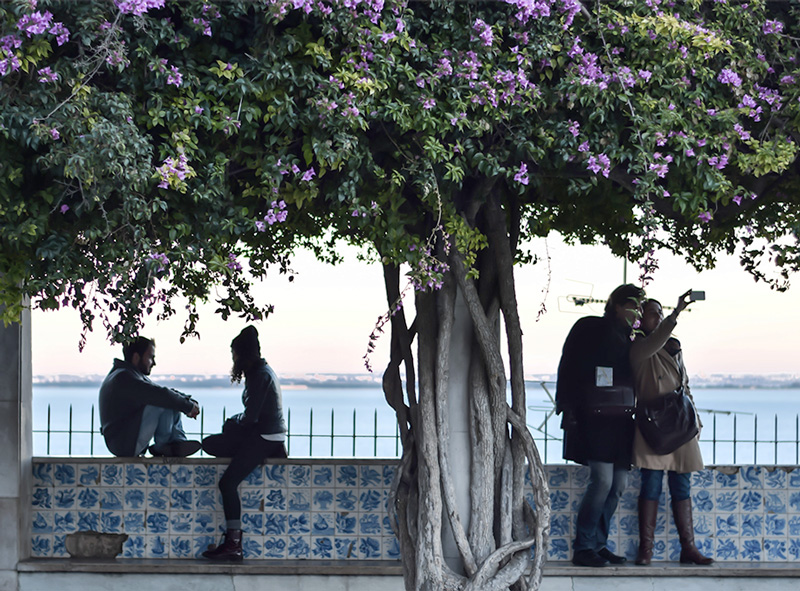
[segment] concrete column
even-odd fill
[[[473,335],[472,322],[460,288],[455,300],[455,316],[450,348],[450,360],[448,398],[449,404],[448,421],[450,438],[449,442],[449,456],[456,496],[456,502],[463,527],[468,531],[470,525],[471,509],[470,487],[471,481],[471,449],[469,427],[469,364]],[[445,517],[443,531],[443,553],[446,562],[455,572],[464,573],[464,568],[448,521]]]
[[[25,310],[20,324],[13,324],[7,327],[0,323],[0,591],[17,591],[19,587],[17,570],[17,563],[30,555],[30,499],[32,472],[32,381],[30,311]]]

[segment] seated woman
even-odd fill
[[[233,363],[232,381],[238,383],[245,377],[245,387],[242,399],[245,411],[226,420],[221,434],[207,436],[202,443],[202,448],[207,454],[218,457],[228,457],[232,459],[219,482],[226,524],[223,543],[202,553],[209,560],[239,562],[243,560],[241,521],[241,504],[238,494],[238,486],[251,472],[268,458],[287,458],[284,442],[287,431],[282,413],[281,389],[276,374],[261,356],[257,330],[252,326],[247,326],[231,343]]]
[[[658,505],[661,494],[664,470],[668,471],[668,482],[674,519],[681,545],[680,562],[702,565],[712,564],[713,559],[702,555],[695,545],[690,488],[690,472],[703,470],[704,465],[698,441],[699,434],[669,454],[657,455],[644,439],[637,425],[633,447],[633,464],[641,469],[641,487],[638,505],[640,538],[636,565],[650,565],[652,558]],[[674,311],[664,319],[661,304],[651,298],[642,305],[641,328],[644,334],[637,338],[631,347],[630,356],[635,378],[637,397],[640,403],[646,403],[682,387],[690,398],[687,375],[683,362],[680,342],[671,335],[681,311],[688,307],[690,291],[680,297]]]

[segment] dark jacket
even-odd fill
[[[102,433],[109,451],[116,456],[127,457],[133,456],[140,450],[135,450],[144,408],[148,405],[172,409],[183,412],[190,412],[193,407],[190,397],[175,390],[157,385],[130,363],[116,358],[112,369],[101,386],[99,394],[99,410]]]
[[[245,388],[242,399],[245,408],[244,412],[228,419],[242,427],[255,429],[261,434],[272,434],[283,433],[287,431],[282,412],[282,400],[281,391],[277,376],[264,359],[261,359],[245,372]]]
[[[597,367],[610,367],[613,371],[613,386],[626,385],[633,387],[633,377],[629,361],[630,341],[628,329],[620,326],[613,318],[599,317],[586,317],[576,321],[565,342],[558,370],[556,397],[556,413],[563,413],[564,445],[563,458],[584,464],[589,460],[612,462],[619,465],[630,465],[634,424],[632,415],[616,417],[598,416],[587,409],[587,400],[595,383]]]

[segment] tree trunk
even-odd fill
[[[406,590],[474,590],[539,589],[549,527],[549,496],[541,459],[525,422],[526,409],[521,332],[513,280],[514,239],[509,236],[507,216],[499,202],[491,197],[485,202],[472,201],[474,216],[488,239],[489,247],[478,259],[479,279],[469,279],[464,257],[452,243],[447,250],[440,246],[439,254],[450,265],[440,291],[416,293],[416,319],[410,329],[402,311],[392,316],[392,355],[383,379],[387,399],[397,413],[403,441],[403,456],[393,485],[389,510],[402,553]],[[400,295],[398,269],[388,266],[384,272],[390,306]],[[501,340],[507,343],[510,365],[510,383],[502,360]],[[533,508],[524,497],[526,474],[535,494]],[[501,312],[505,326],[505,339],[500,338],[499,321]],[[401,378],[401,365],[406,371],[405,392]],[[411,348],[416,337],[416,359]]]

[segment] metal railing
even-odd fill
[[[297,428],[292,427],[292,410],[288,408],[286,413],[287,429],[287,451],[292,456],[294,444],[294,455],[322,457],[366,457],[399,457],[401,453],[399,426],[395,423],[393,433],[387,433],[385,421],[379,421],[379,414],[376,408],[365,422],[356,409],[352,410],[352,428],[342,432],[340,423],[337,431],[337,413],[331,408],[329,427],[326,413],[316,413],[316,423],[314,408],[308,411],[308,422]],[[88,426],[77,426],[74,416],[73,405],[69,405],[66,426],[53,427],[52,407],[48,403],[45,425],[34,429],[34,455],[54,455],[109,456],[100,429],[100,423],[95,405],[91,406]],[[189,439],[200,439],[219,430],[205,430],[206,413],[201,410],[198,420],[199,431],[185,430]],[[221,425],[225,420],[227,410],[223,407]],[[40,451],[39,446],[44,447],[44,454]],[[318,420],[323,414],[323,421]]]
[[[321,457],[399,457],[402,451],[399,430],[392,414],[352,410],[352,414],[334,411],[316,413],[312,409],[298,419],[298,414],[288,409],[286,414],[288,431],[287,446],[290,455]],[[704,411],[712,416],[709,426],[707,417],[703,417],[706,424],[701,434],[700,444],[706,464],[754,464],[763,463],[800,465],[800,416],[756,415],[743,417],[741,413],[721,414]],[[48,404],[46,424],[32,431],[35,437],[34,448],[35,455],[57,455],[108,456],[100,431],[96,408],[92,406],[88,424],[77,425],[70,403],[66,424],[59,427],[53,426],[51,408]],[[545,463],[560,463],[562,443],[560,420],[551,410],[533,408],[528,413],[528,424]],[[218,431],[205,429],[206,414],[201,412],[197,426],[199,431],[186,430],[189,438],[200,438]],[[222,422],[226,419],[223,407]]]

